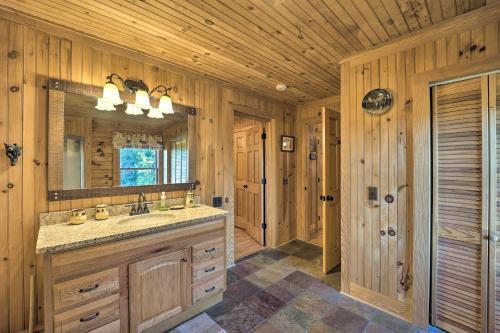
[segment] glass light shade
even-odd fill
[[[154,119],[160,119],[165,117],[163,115],[158,109],[154,108],[150,108],[149,112],[148,112],[147,116]]]
[[[115,111],[116,109],[112,103],[108,101],[103,98],[98,98],[98,102],[94,109],[96,109],[100,111]]]
[[[141,109],[149,110],[151,107],[150,101],[148,93],[144,90],[137,90],[136,93],[135,106]]]
[[[104,100],[114,105],[118,105],[123,104],[123,102],[120,97],[119,91],[117,87],[114,83],[110,82],[108,82],[104,85],[103,92],[103,100]]]
[[[125,113],[131,115],[143,115],[143,111],[139,108],[133,104],[129,103],[128,103],[126,108]]]
[[[170,97],[171,96],[165,95],[160,98],[158,110],[162,113],[165,114],[173,114],[174,112],[172,104],[172,101]]]

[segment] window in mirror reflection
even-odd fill
[[[159,152],[157,149],[139,148],[122,148],[120,151],[120,186],[130,186],[153,185],[158,184],[158,175],[159,171],[158,168]]]
[[[64,154],[63,163],[64,173],[63,180],[63,189],[78,189],[84,187],[83,166],[83,139],[80,137],[76,137],[66,136],[64,142]]]
[[[165,169],[164,179],[168,179],[170,183],[184,183],[188,182],[188,155],[187,138],[181,138],[181,139],[169,141],[165,153],[167,157],[165,160],[164,171]]]

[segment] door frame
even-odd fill
[[[431,256],[432,240],[431,234],[432,210],[432,179],[431,103],[430,87],[435,83],[448,80],[452,80],[493,71],[500,68],[500,56],[491,56],[473,63],[461,63],[441,68],[436,70],[415,75],[412,82],[413,92],[413,131],[414,135],[413,148],[413,188],[409,189],[413,191],[414,204],[413,209],[413,219],[414,229],[413,238],[414,242],[413,255],[413,323],[425,329],[429,324],[430,296],[431,292],[431,266],[432,260]]]
[[[278,228],[277,217],[278,208],[277,203],[278,187],[277,178],[278,170],[272,166],[277,166],[278,152],[278,135],[276,129],[276,120],[272,117],[264,114],[260,111],[249,106],[230,103],[232,113],[233,131],[234,134],[234,117],[237,116],[245,118],[257,120],[263,123],[266,136],[265,142],[263,170],[265,169],[266,184],[262,187],[262,221],[266,224],[266,228],[263,232],[264,246],[270,247],[274,247],[278,245],[278,236],[277,232]],[[234,169],[234,158],[232,158],[232,165]],[[234,238],[234,226],[233,228],[233,240]],[[233,134],[230,139],[233,140]],[[231,146],[234,147],[234,141]]]

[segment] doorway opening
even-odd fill
[[[233,131],[234,141],[234,171],[235,223],[235,261],[263,249],[266,244],[266,165],[266,132],[267,122],[262,120],[242,115],[235,114]]]

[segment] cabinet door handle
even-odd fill
[[[215,251],[215,247],[209,249],[205,249],[205,253],[210,253],[214,251]]]
[[[215,270],[215,267],[210,267],[212,268],[205,269],[205,271],[206,273],[211,272]]]
[[[97,289],[99,286],[99,284],[95,284],[95,285],[90,287],[84,288],[79,289],[79,293],[85,293],[90,292]]]
[[[182,258],[181,261],[184,262],[188,262],[188,259],[186,258]]]
[[[495,243],[499,240],[499,236],[495,235],[491,235],[490,237],[490,241],[494,243]]]
[[[210,288],[205,290],[206,293],[208,293],[215,290],[215,286],[213,286]]]
[[[80,322],[87,322],[95,319],[99,316],[99,312],[96,313],[91,315],[90,315],[86,317],[80,318]]]

